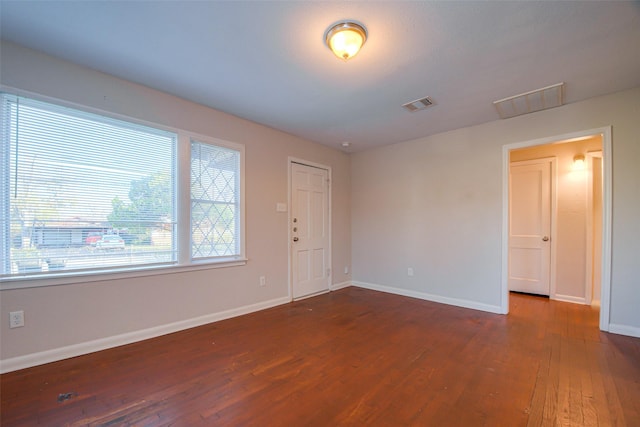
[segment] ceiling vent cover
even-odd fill
[[[556,84],[524,93],[495,101],[493,103],[501,119],[511,118],[520,115],[552,108],[563,105],[564,101],[564,82]]]
[[[411,112],[414,112],[419,110],[423,110],[432,105],[433,105],[433,101],[428,97],[424,97],[424,98],[419,99],[403,104],[402,107]]]

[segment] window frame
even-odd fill
[[[60,271],[52,273],[47,272],[30,275],[19,275],[0,277],[0,290],[17,289],[125,279],[139,277],[170,274],[245,265],[247,261],[246,255],[245,170],[245,145],[237,143],[112,112],[22,90],[0,84],[0,92],[19,97],[23,97],[112,119],[154,128],[176,134],[174,176],[176,212],[176,236],[177,257],[175,263],[167,265],[135,265],[115,267]],[[192,140],[239,152],[239,169],[238,173],[239,185],[239,237],[240,253],[236,256],[191,260],[191,200],[190,195],[191,153],[190,148]],[[8,214],[9,204],[0,200],[0,206],[3,210],[0,215]],[[0,245],[10,245],[10,238]],[[3,253],[10,248],[2,246]]]
[[[244,155],[243,148],[237,144],[232,144],[228,142],[211,138],[207,138],[203,136],[195,137],[191,133],[189,145],[191,151],[193,144],[208,145],[212,147],[234,152],[238,154],[238,173],[235,177],[236,182],[234,186],[236,191],[240,196],[238,199],[234,198],[233,204],[238,212],[239,218],[234,218],[235,227],[237,228],[236,242],[240,250],[238,254],[227,256],[217,256],[195,257],[193,251],[193,242],[192,238],[193,228],[193,212],[189,211],[189,228],[190,238],[189,259],[191,264],[198,264],[212,262],[224,262],[229,260],[233,261],[240,257],[244,256],[244,243],[243,239],[244,235],[244,226],[243,222],[244,216],[243,211],[244,201],[242,197],[244,193],[244,176],[241,174],[244,169]],[[189,207],[193,207],[193,202],[191,184],[191,176],[190,174],[189,185]],[[189,161],[193,161],[193,153],[190,151]],[[192,173],[192,166],[190,162],[189,172]]]

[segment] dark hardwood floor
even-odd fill
[[[501,316],[356,288],[350,288],[268,310],[113,349],[1,375],[1,426],[163,426],[168,425],[191,426],[337,426],[640,426],[640,339],[598,332],[598,312],[588,307],[513,293],[509,316]],[[59,394],[71,393],[68,399],[58,402]]]

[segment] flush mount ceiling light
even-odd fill
[[[351,21],[341,21],[329,27],[325,33],[325,42],[335,55],[342,60],[346,61],[356,55],[366,41],[367,37],[367,32],[364,26]]]

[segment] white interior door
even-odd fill
[[[508,282],[509,290],[544,295],[550,295],[551,233],[552,159],[542,159],[533,161],[515,162],[510,165],[509,203],[509,261]]]
[[[291,225],[292,247],[291,254],[293,299],[329,291],[330,274],[329,255],[330,234],[329,227],[329,183],[328,170],[295,163],[291,163]]]

